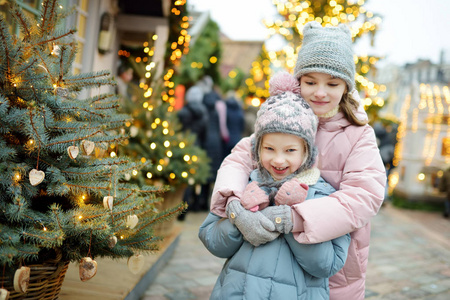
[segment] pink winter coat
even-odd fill
[[[386,178],[385,170],[378,149],[373,129],[369,125],[361,126],[351,125],[341,112],[330,118],[319,118],[319,125],[316,137],[316,145],[319,151],[318,164],[322,177],[338,191],[331,195],[292,206],[294,210],[293,217],[294,227],[293,232],[296,240],[302,243],[318,243],[333,239],[351,232],[351,243],[346,263],[343,269],[330,278],[330,300],[355,300],[364,299],[365,287],[365,277],[368,259],[370,234],[370,218],[376,215],[383,201],[384,197]],[[237,144],[232,153],[224,161],[219,169],[211,201],[211,212],[226,218],[225,209],[226,205],[229,201],[239,198],[248,183],[248,178],[251,171],[256,166],[251,156],[251,138],[245,138]]]

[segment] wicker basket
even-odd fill
[[[69,261],[61,261],[62,256],[60,251],[57,251],[55,258],[45,260],[42,264],[25,265],[30,268],[30,279],[28,288],[26,293],[19,293],[14,290],[13,283],[14,273],[0,277],[0,279],[3,283],[4,287],[10,291],[9,299],[29,299],[27,300],[35,299],[44,300],[57,299],[67,270],[69,265]],[[13,272],[16,270],[10,270]]]

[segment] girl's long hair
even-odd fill
[[[359,106],[359,102],[355,99],[353,97],[351,93],[347,92],[343,96],[339,104],[340,110],[345,116],[350,123],[357,126],[363,126],[367,124],[368,123],[366,120],[362,121],[363,120],[358,119],[355,113],[357,110]]]

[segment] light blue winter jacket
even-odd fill
[[[216,283],[210,298],[214,300],[233,300],[237,299],[254,300],[266,299],[279,300],[314,300],[329,299],[328,278],[338,272],[344,265],[350,243],[350,235],[348,234],[327,242],[306,245],[298,243],[291,234],[281,235],[276,239],[266,244],[255,247],[243,239],[242,233],[226,219],[209,212],[209,214],[199,229],[199,237],[207,249],[215,256],[227,259]],[[335,190],[321,178],[316,184],[309,187],[307,199],[318,198],[331,194]]]

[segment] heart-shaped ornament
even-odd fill
[[[111,236],[109,239],[109,240],[108,244],[109,248],[114,248],[117,243],[117,239],[118,240],[116,236]]]
[[[19,293],[25,293],[27,290],[29,285],[30,275],[30,269],[31,268],[22,266],[22,267],[16,270],[14,277],[14,290]]]
[[[75,159],[78,156],[79,152],[79,148],[76,146],[69,146],[67,150],[68,152],[68,154],[71,159]]]
[[[127,216],[127,218],[126,225],[131,229],[132,229],[137,225],[138,221],[138,217],[135,215],[131,215]]]
[[[103,199],[103,204],[105,208],[112,210],[113,204],[113,200],[114,200],[113,196],[105,196]]]
[[[9,298],[10,292],[4,288],[1,288],[0,291],[0,300],[8,300]]]
[[[128,258],[127,264],[130,271],[134,274],[138,274],[141,270],[144,264],[144,256],[140,254],[138,254]]]
[[[83,150],[86,155],[90,155],[93,151],[95,148],[95,143],[91,141],[87,140],[82,140],[81,145]]]
[[[43,181],[45,177],[45,173],[36,169],[32,169],[29,174],[29,178],[31,185],[35,186],[39,184]]]
[[[131,174],[129,173],[125,173],[124,177],[126,181],[129,181],[131,178]]]
[[[136,137],[139,131],[140,130],[136,127],[135,126],[131,126],[130,129],[130,136],[132,137]]]
[[[90,279],[96,275],[97,269],[97,262],[89,257],[85,257],[81,259],[79,267],[79,275],[82,282],[86,281]]]

